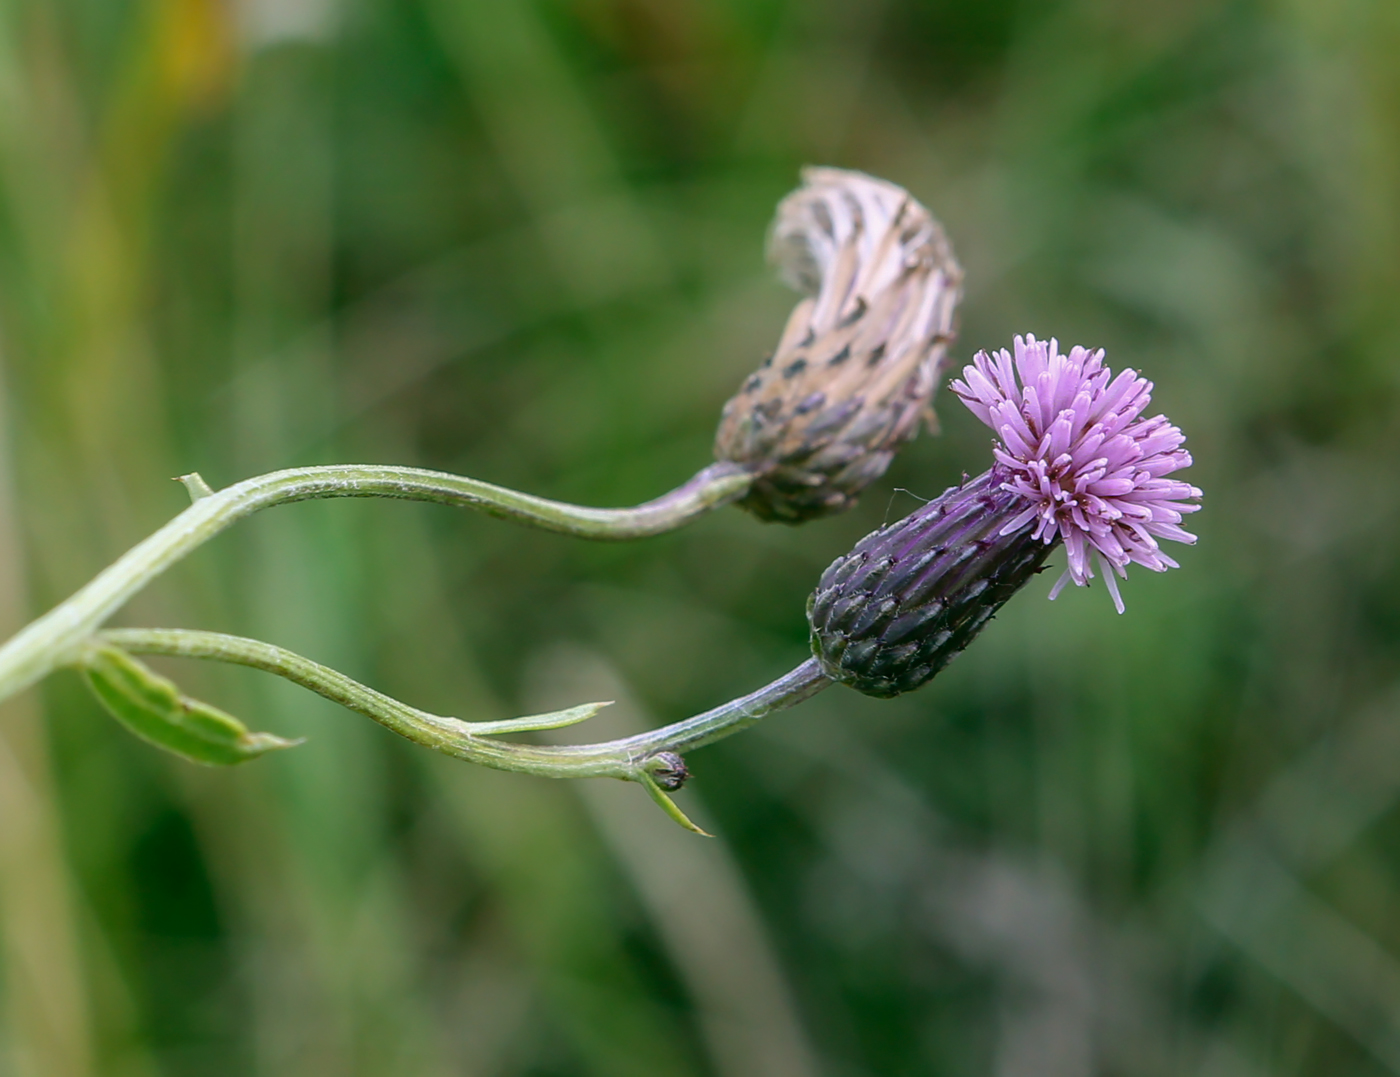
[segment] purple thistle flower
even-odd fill
[[[1059,354],[1057,341],[1042,342],[1029,335],[1015,338],[1015,359],[1004,348],[993,355],[981,351],[950,388],[1000,438],[993,455],[1006,474],[1000,488],[1024,499],[1026,506],[1002,527],[1000,535],[1009,535],[1035,521],[1034,537],[1048,544],[1062,538],[1068,552],[1068,568],[1051,591],[1052,600],[1070,579],[1082,587],[1094,576],[1089,554],[1094,554],[1119,614],[1125,610],[1113,572],[1124,578],[1130,561],[1160,572],[1178,564],[1159,549],[1158,538],[1193,544],[1197,538],[1180,527],[1184,514],[1200,509],[1186,501],[1203,496],[1198,488],[1166,476],[1193,463],[1180,430],[1162,415],[1140,420],[1154,386],[1129,368],[1115,376],[1102,362],[1104,353],[1075,346],[1067,356]]]

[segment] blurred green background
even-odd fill
[[[5,634],[64,597],[184,505],[173,475],[198,469],[216,487],[280,466],[361,460],[434,466],[589,505],[631,504],[662,493],[705,464],[720,405],[775,340],[793,299],[762,265],[763,230],[803,162],[856,167],[905,185],[944,221],[968,273],[956,363],[1026,331],[1098,347],[1157,381],[1156,404],[1186,430],[1206,504],[1179,573],[1132,573],[1122,619],[1099,588],[1044,602],[1053,574],[1027,588],[956,665],[920,693],[880,702],[840,688],[694,757],[683,806],[720,837],[707,843],[667,823],[636,787],[507,776],[440,759],[302,691],[245,670],[165,663],[186,688],[305,746],[227,773],[197,769],[131,739],[64,673],[0,713],[0,1075],[435,1075],[813,1077],[1400,1074],[1400,480],[1400,8],[1388,0],[130,0],[5,0],[0,6],[0,325],[5,459],[0,470],[0,616]],[[679,718],[756,688],[805,656],[804,599],[824,565],[863,533],[988,462],[988,433],[945,395],[942,437],[919,439],[851,515],[787,530],[726,509],[675,535],[618,547],[587,544],[433,506],[378,502],[296,504],[241,524],[156,584],[118,620],[227,630],[283,643],[426,709],[488,719],[599,697],[622,702],[573,735],[590,739]]]

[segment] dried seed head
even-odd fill
[[[1036,573],[1053,546],[1040,540],[1028,522],[1011,534],[1003,534],[1006,524],[1023,511],[1024,501],[1003,487],[1008,475],[999,466],[950,490],[897,523],[871,533],[827,568],[808,604],[812,648],[826,675],[871,696],[890,697],[922,686],[962,651],[1006,600]]]
[[[931,404],[953,330],[954,312],[961,293],[962,271],[938,222],[902,188],[857,172],[811,167],[803,172],[804,185],[780,203],[770,239],[769,254],[787,282],[807,295],[793,311],[776,351],[725,406],[715,445],[716,458],[743,464],[758,476],[751,491],[740,504],[761,518],[796,523],[846,510],[866,485],[884,473],[895,452],[916,434],[921,419],[934,423]]]

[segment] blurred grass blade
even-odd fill
[[[122,724],[142,739],[197,764],[229,766],[248,761],[269,751],[296,746],[300,741],[290,741],[268,733],[252,733],[238,720],[216,708],[181,694],[174,683],[160,676],[119,648],[108,645],[93,648],[85,657],[83,671],[89,687],[106,708]]]

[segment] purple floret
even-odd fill
[[[1154,386],[1131,369],[1114,376],[1102,363],[1104,353],[1077,346],[1061,356],[1056,341],[1042,342],[1029,335],[1015,338],[1015,359],[1004,348],[993,355],[981,351],[950,388],[999,438],[994,457],[1010,474],[1001,487],[1027,500],[1026,508],[1007,523],[1000,533],[1006,535],[1035,522],[1035,536],[1048,544],[1060,537],[1068,550],[1068,569],[1050,593],[1053,599],[1069,579],[1083,587],[1095,574],[1089,558],[1093,551],[1118,611],[1125,609],[1110,567],[1124,578],[1130,561],[1159,572],[1178,565],[1159,548],[1158,538],[1193,544],[1197,538],[1180,527],[1184,515],[1201,507],[1188,501],[1202,497],[1200,489],[1166,476],[1193,463],[1180,430],[1162,415],[1140,420]]]

